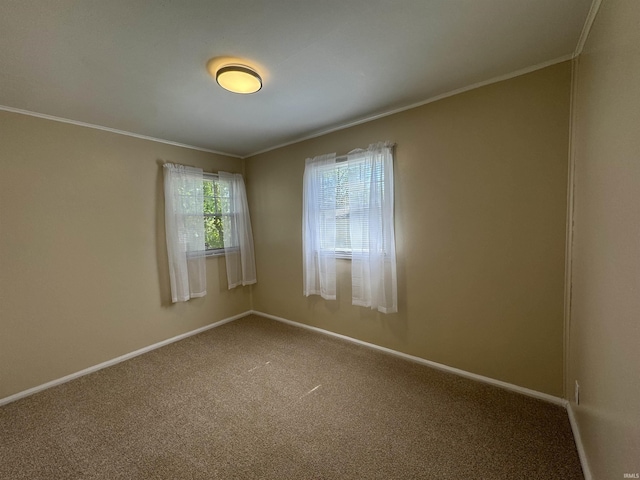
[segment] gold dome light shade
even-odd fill
[[[258,73],[248,67],[241,65],[226,65],[217,70],[215,75],[217,83],[223,88],[234,93],[243,94],[251,94],[259,91],[262,87],[262,80]]]

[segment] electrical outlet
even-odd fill
[[[578,404],[579,406],[579,398],[580,394],[579,389],[580,389],[578,381],[576,379],[575,383],[574,400],[577,406]]]

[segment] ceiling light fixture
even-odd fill
[[[262,87],[262,80],[258,73],[246,66],[242,65],[225,65],[217,70],[215,77],[218,84],[223,88],[234,93],[243,94],[251,94],[259,91]]]

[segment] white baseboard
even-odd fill
[[[566,400],[544,393],[459,369],[394,350],[343,335],[316,327],[311,326],[259,311],[250,310],[183,334],[165,340],[74,373],[1,399],[0,406],[4,405],[36,393],[119,363],[172,343],[247,316],[253,314],[295,326],[338,338],[392,355],[420,364],[509,390],[552,403],[566,407]]]
[[[350,337],[319,328],[296,322],[280,317],[253,310],[250,313],[260,316],[295,326],[338,338],[399,357],[410,361],[477,381],[493,385],[498,387],[565,407],[567,402],[561,398],[541,392],[512,384],[488,377],[476,374],[435,362],[377,345],[366,342]]]
[[[114,365],[167,345],[233,321],[251,314],[251,311],[247,311],[240,314],[215,322],[211,324],[162,341],[96,365],[63,377],[12,395],[4,398],[0,399],[0,406],[4,405],[47,389],[70,381],[83,376]]]
[[[586,454],[577,422],[573,409],[573,405],[568,401],[566,407],[571,427],[576,445],[585,480],[592,480],[593,478],[588,463]]]
[[[564,399],[530,389],[459,369],[387,348],[333,332],[258,311],[250,310],[183,334],[165,340],[60,378],[15,394],[4,398],[0,399],[0,406],[4,405],[39,392],[114,365],[159,348],[252,314],[341,339],[433,368],[474,380],[492,385],[565,407],[567,411],[585,479],[586,480],[593,480],[588,464],[586,455],[571,403]]]

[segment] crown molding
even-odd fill
[[[530,73],[574,58],[578,53],[566,55],[515,71],[434,96],[422,101],[366,117],[307,135],[245,155],[240,155],[228,153],[143,135],[98,125],[30,111],[7,106],[0,105],[0,110],[86,127],[146,140],[209,153],[217,154],[240,159],[245,159],[298,143],[369,122],[425,105],[472,90]],[[581,36],[588,36],[588,32],[602,0],[594,0]]]
[[[327,129],[280,144],[258,151],[242,157],[244,159],[311,139],[366,123],[428,104],[475,89],[530,73],[574,58],[574,54],[569,54],[563,56],[515,71],[483,81],[479,82],[429,98],[425,100],[392,110],[383,112],[341,125]]]
[[[78,126],[95,129],[117,134],[169,145],[210,153],[241,159],[244,158],[238,155],[204,148],[172,141],[126,131],[103,126],[46,114],[0,105],[0,111],[5,111],[35,117]]]
[[[598,12],[602,2],[602,0],[592,0],[592,3],[579,38],[575,51],[573,56],[576,57],[582,53],[585,44],[591,30],[593,24]]]

